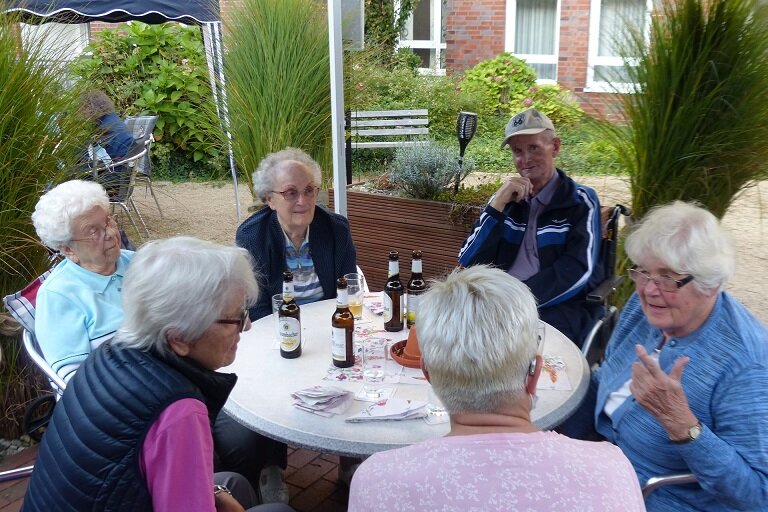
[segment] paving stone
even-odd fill
[[[297,470],[294,474],[289,477],[287,481],[292,484],[305,489],[315,482],[323,478],[323,476],[330,472],[336,470],[337,465],[331,463],[316,457],[316,459]]]

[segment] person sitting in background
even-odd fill
[[[502,149],[508,144],[519,176],[510,177],[491,198],[459,252],[458,263],[465,267],[480,263],[497,266],[525,283],[532,291],[538,302],[540,318],[555,327],[580,347],[601,307],[586,304],[585,295],[602,281],[604,272],[598,261],[601,237],[600,203],[592,188],[577,184],[553,164],[560,150],[560,140],[550,119],[536,109],[529,109],[512,117],[506,127]]]
[[[264,293],[251,311],[251,319],[256,320],[272,313],[271,296],[282,291],[283,272],[288,269],[294,273],[295,300],[300,304],[336,297],[336,278],[356,271],[356,250],[352,240],[348,220],[344,217],[315,205],[321,181],[321,169],[317,162],[300,149],[288,148],[266,156],[253,174],[254,192],[267,205],[243,222],[236,231],[236,244],[250,251],[256,262],[256,269],[265,278]]]
[[[122,294],[125,315],[116,337],[96,349],[71,379],[42,440],[23,507],[26,512],[60,510],[152,510],[237,511],[256,504],[255,492],[242,476],[231,473],[214,476],[211,419],[216,417],[238,378],[234,375],[215,372],[234,361],[241,332],[250,328],[246,307],[255,301],[259,292],[247,251],[186,237],[180,237],[146,244],[137,253],[125,277]],[[257,510],[293,510],[282,504],[269,504]],[[232,485],[232,489],[217,487],[214,483]]]
[[[116,114],[114,102],[101,90],[91,90],[84,93],[80,99],[80,113],[85,119],[94,123],[96,130],[95,138],[93,143],[102,147],[113,161],[117,161],[128,153],[135,141],[131,131],[123,120]]]
[[[650,477],[692,472],[698,480],[697,484],[665,486],[654,491],[647,500],[649,511],[703,510],[765,510],[768,503],[768,414],[768,329],[724,289],[735,268],[734,249],[729,237],[713,214],[693,204],[678,201],[652,209],[625,239],[625,251],[635,265],[628,271],[636,290],[625,305],[606,350],[604,362],[595,373],[588,397],[578,412],[562,427],[565,434],[590,439],[595,432],[618,445],[632,462],[640,482],[645,483]]]
[[[44,358],[66,383],[94,348],[113,336],[123,317],[120,297],[124,276],[133,255],[131,251],[121,250],[121,240],[118,225],[110,214],[109,200],[103,187],[97,183],[78,180],[73,180],[58,185],[43,195],[36,205],[32,220],[38,236],[45,245],[61,254],[65,258],[42,284],[37,296],[37,309],[35,321],[35,333]]]
[[[113,217],[109,215],[109,200],[103,187],[97,183],[78,180],[72,180],[56,186],[41,197],[32,215],[32,220],[38,235],[44,244],[62,254],[65,258],[42,284],[38,293],[35,323],[35,333],[44,358],[67,383],[93,350],[113,337],[123,318],[123,309],[120,298],[125,274],[134,252],[120,249],[120,237],[118,227]],[[287,462],[287,449],[285,445],[254,432],[234,420],[222,410],[214,425],[217,469],[235,470],[245,476],[259,491],[264,502],[289,502],[289,493],[281,473]]]
[[[541,356],[537,354],[538,315],[534,297],[525,285],[500,269],[479,265],[452,272],[444,281],[433,282],[420,301],[418,333],[424,371],[449,414],[451,427],[448,435],[403,448],[376,453],[360,465],[352,481],[349,504],[349,511],[372,510],[532,510],[551,511],[555,503],[558,510],[645,511],[637,479],[627,458],[614,445],[574,440],[553,432],[542,432],[532,424],[530,417],[542,364]]]

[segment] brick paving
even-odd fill
[[[339,457],[303,449],[289,448],[288,465],[285,474],[290,492],[290,505],[299,512],[342,512],[347,510],[348,489],[338,481],[338,471]],[[19,512],[27,487],[28,479],[21,479],[0,484],[0,512]],[[0,471],[33,464],[37,453],[36,445],[1,462]]]

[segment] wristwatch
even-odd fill
[[[216,496],[222,493],[222,492],[227,494],[232,495],[232,493],[226,486],[217,484],[215,485],[214,486],[214,496]]]
[[[670,440],[675,444],[685,444],[695,440],[698,438],[702,431],[702,425],[700,421],[697,424],[689,428],[687,432],[687,438],[680,440]]]

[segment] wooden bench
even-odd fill
[[[422,139],[429,134],[428,109],[415,109],[413,110],[356,111],[349,112],[348,129],[352,149],[365,148],[379,148],[398,147],[416,144],[420,141],[413,138]]]
[[[411,109],[409,110],[354,111],[347,111],[346,128],[347,132],[345,154],[347,177],[347,184],[351,183],[352,175],[352,149],[394,148],[417,144],[429,135],[428,109]]]

